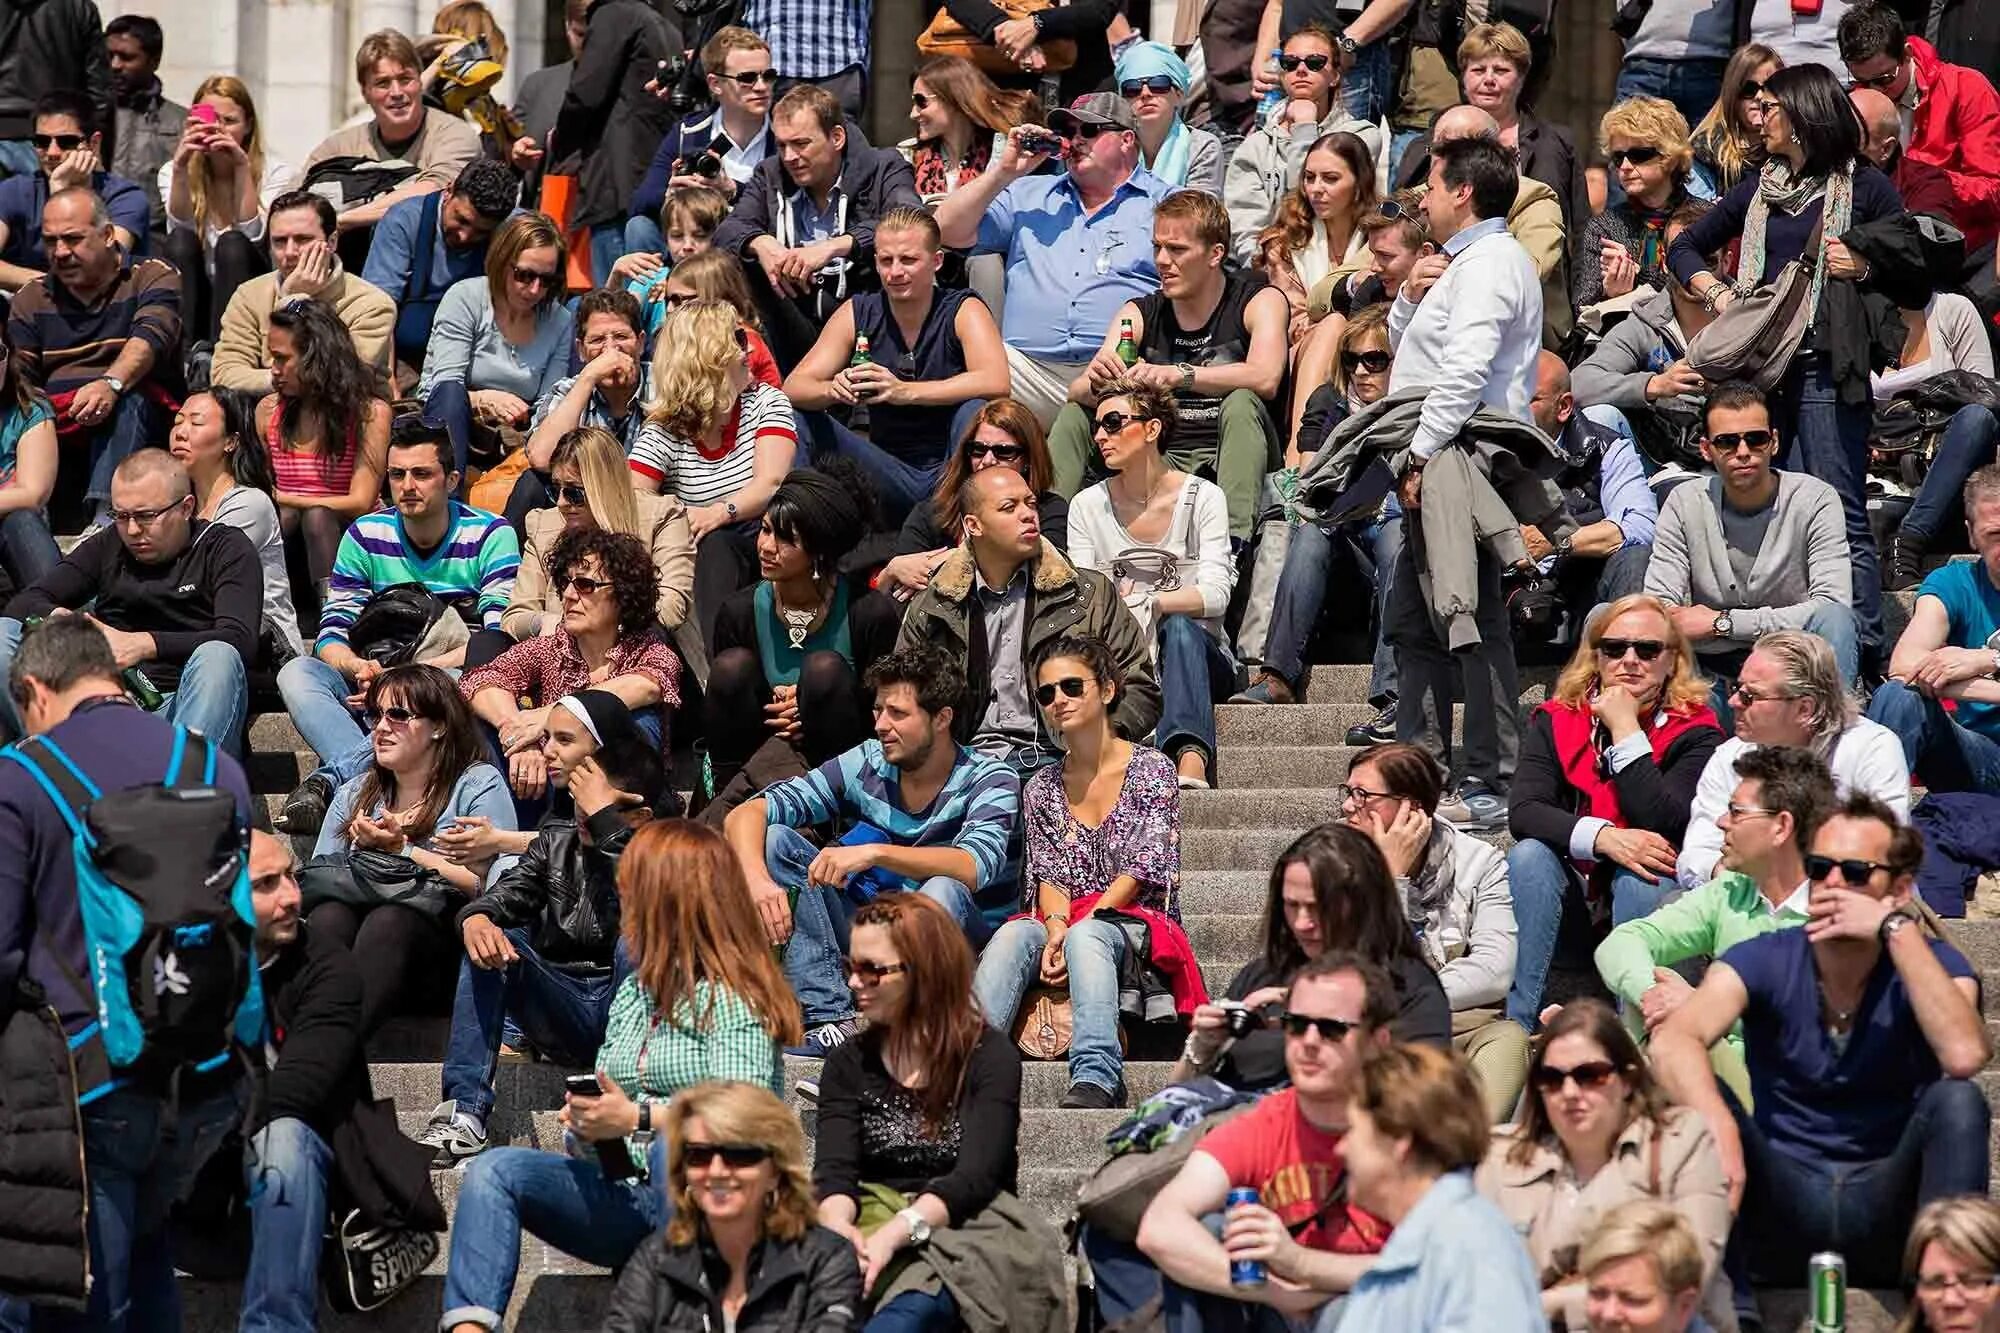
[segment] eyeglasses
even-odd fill
[[[584,506],[587,502],[587,494],[584,486],[571,484],[561,484],[554,488],[556,497],[559,501],[574,506]]]
[[[79,134],[30,134],[29,139],[34,148],[38,150],[46,150],[51,147],[67,152],[76,150],[86,142],[86,136]]]
[[[1286,54],[1279,57],[1280,69],[1288,73],[1296,70],[1302,65],[1311,72],[1318,73],[1327,69],[1331,63],[1331,57],[1318,53],[1309,55],[1298,55]]]
[[[1358,369],[1364,370],[1372,374],[1380,374],[1389,371],[1392,365],[1392,355],[1388,351],[1343,352],[1340,359],[1343,370],[1350,375]]]
[[[366,714],[364,719],[371,731],[385,721],[395,728],[405,727],[416,721],[418,715],[408,708],[397,706],[390,706]]]
[[[571,575],[558,586],[562,589],[573,589],[582,597],[590,597],[599,590],[610,586],[610,582],[579,575]]]
[[[1566,1082],[1573,1080],[1580,1090],[1591,1090],[1602,1086],[1618,1073],[1617,1067],[1609,1061],[1591,1061],[1568,1068],[1561,1068],[1545,1064],[1533,1071],[1531,1081],[1538,1090],[1550,1093],[1560,1091]]]
[[[1654,640],[1619,639],[1607,637],[1599,641],[1598,651],[1606,660],[1615,661],[1622,659],[1630,652],[1636,653],[1639,661],[1649,663],[1657,659],[1667,646],[1661,641]]]
[[[1757,80],[1746,80],[1740,87],[1738,95],[1739,100],[1749,100],[1757,98],[1764,90],[1764,82]]]
[[[1737,820],[1754,816],[1774,816],[1780,812],[1761,807],[1742,805],[1731,802],[1726,805],[1725,814],[1733,820]]]
[[[1631,148],[1611,150],[1607,155],[1610,165],[1615,169],[1627,164],[1644,165],[1657,160],[1664,155],[1659,147],[1642,146]]]
[[[734,331],[736,344],[741,352],[747,355],[750,349],[750,345],[748,332],[739,324]]]
[[[1762,691],[1739,683],[1730,692],[1729,698],[1741,698],[1747,705],[1771,700],[1801,697],[1796,690],[1780,690]]]
[[[1351,803],[1361,804],[1380,799],[1395,799],[1392,793],[1372,791],[1362,787],[1344,783],[1336,786],[1333,790],[1333,796],[1337,808],[1344,808]]]
[[[1896,82],[1902,73],[1900,65],[1885,74],[1865,77],[1855,76],[1850,78],[1849,89],[1884,89]]]
[[[552,288],[559,282],[559,276],[556,272],[539,270],[516,264],[511,270],[514,281],[522,286],[533,287],[537,289]]]
[[[1168,75],[1154,75],[1143,79],[1125,80],[1120,85],[1120,92],[1128,101],[1137,97],[1141,91],[1149,91],[1153,93],[1163,95],[1178,88],[1176,82]]]
[[[1802,858],[1808,878],[1814,882],[1824,882],[1837,866],[1843,881],[1851,885],[1863,885],[1869,882],[1876,871],[1887,871],[1893,869],[1887,864],[1855,858],[1833,858],[1810,853]]]
[[[1051,707],[1057,696],[1058,687],[1064,696],[1074,699],[1082,697],[1087,683],[1083,678],[1073,677],[1065,677],[1055,682],[1042,684],[1037,687],[1036,698],[1043,707]]]
[[[1351,1031],[1359,1027],[1359,1023],[1335,1018],[1308,1015],[1287,1011],[1280,1015],[1279,1021],[1285,1033],[1290,1037],[1303,1038],[1309,1030],[1317,1032],[1321,1039],[1331,1043],[1340,1041]]]
[[[684,1166],[695,1169],[708,1169],[718,1157],[727,1168],[742,1170],[752,1168],[767,1160],[773,1155],[771,1150],[761,1145],[742,1143],[720,1144],[690,1141],[682,1143],[681,1152]]]
[[[1725,455],[1732,454],[1745,446],[1754,452],[1770,447],[1776,440],[1775,432],[1767,428],[1742,432],[1725,432],[1709,437],[1708,442],[1713,449]]]
[[[907,964],[880,964],[862,960],[848,959],[845,964],[846,974],[859,980],[870,987],[876,985],[889,976],[909,971]]]
[[[142,509],[112,509],[107,512],[113,525],[119,527],[132,526],[138,528],[150,528],[165,515],[180,507],[181,501],[177,501],[172,504],[161,507]]]
[[[744,71],[729,75],[720,76],[744,88],[751,88],[757,86],[774,86],[778,79],[774,68],[754,71]]]
[[[1141,414],[1129,414],[1113,411],[1096,418],[1094,422],[1093,434],[1114,435],[1123,431],[1128,425],[1155,419]]]
[[[1942,1296],[1954,1290],[1969,1298],[1976,1299],[1989,1295],[1996,1286],[2000,1286],[2000,1275],[1987,1274],[1949,1275],[1934,1274],[1918,1276],[1915,1286],[1920,1295],[1931,1297]]]
[[[967,449],[968,456],[974,460],[989,456],[1001,463],[1010,464],[1017,463],[1025,457],[1026,452],[1025,447],[1017,444],[997,444],[976,440],[968,444]]]

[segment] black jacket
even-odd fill
[[[99,157],[106,163],[114,160],[116,113],[102,21],[97,5],[88,0],[0,0],[0,139],[26,140],[32,128],[32,107],[42,95],[56,90],[79,91],[90,99],[103,139]]]
[[[1692,726],[1670,743],[1659,765],[1650,754],[1627,765],[1611,777],[1624,827],[1651,830],[1678,846],[1684,836],[1700,774],[1724,737],[1714,726]],[[1516,840],[1536,839],[1556,849],[1566,860],[1570,835],[1580,817],[1580,794],[1566,778],[1558,754],[1550,715],[1538,707],[1522,735],[1518,763],[1509,798],[1509,828]]]
[[[1873,404],[1870,375],[1894,365],[1903,352],[1907,332],[1902,309],[1923,309],[1941,286],[1934,278],[1941,273],[1954,274],[1963,264],[1963,240],[1954,229],[1948,229],[1957,243],[1929,239],[1920,220],[1908,213],[1852,226],[1840,239],[1868,264],[1867,278],[1859,281],[1831,278],[1825,283],[1812,334],[1817,345],[1827,351],[1842,403],[1861,408]]]
[[[61,1019],[38,985],[20,976],[24,955],[18,949],[0,957],[0,1141],[8,1146],[0,1155],[0,1291],[44,1303],[81,1311],[87,1292],[86,1184],[76,1084]]]
[[[297,941],[281,950],[262,975],[272,1037],[279,1056],[265,1078],[261,1112],[252,1131],[271,1121],[286,1118],[299,1119],[330,1143],[335,1129],[370,1092],[363,1045],[361,983],[358,965],[347,948],[334,939],[315,937],[301,921]]]
[[[656,73],[658,62],[680,52],[680,33],[657,9],[639,0],[593,0],[588,10],[586,36],[555,125],[553,160],[574,153],[582,153],[578,203],[572,224],[581,226],[623,221],[629,199],[674,117],[668,105],[643,87]]]
[[[1582,161],[1567,130],[1550,122],[1542,122],[1524,112],[1519,116],[1517,144],[1520,173],[1549,186],[1554,191],[1562,208],[1568,247],[1573,256],[1585,223],[1593,216]],[[1430,139],[1427,133],[1404,154],[1397,173],[1396,188],[1409,188],[1424,185],[1430,170]]]
[[[899,206],[922,209],[911,164],[895,149],[874,148],[861,139],[852,123],[848,124],[839,182],[848,202],[841,234],[853,236],[855,244],[849,257],[848,291],[875,286],[873,243],[876,223],[884,214]],[[797,188],[775,154],[762,161],[740,191],[733,209],[714,235],[715,248],[737,255],[747,267],[755,264],[748,247],[759,236],[772,235],[790,247],[803,242],[788,239],[791,223],[784,215]]]
[[[835,1232],[814,1224],[798,1242],[767,1240],[751,1253],[745,1300],[736,1318],[735,1333],[849,1333],[859,1326],[862,1311],[861,1276],[853,1246]],[[663,1231],[656,1231],[641,1244],[624,1266],[602,1327],[604,1333],[718,1333],[725,1325],[719,1296],[728,1275],[722,1260],[706,1242],[684,1247],[669,1246]]]
[[[457,914],[460,930],[471,916],[488,916],[503,929],[523,927],[530,931],[529,943],[544,961],[565,972],[600,975],[610,972],[620,930],[620,906],[616,886],[618,864],[633,832],[615,807],[608,807],[587,819],[588,842],[581,835],[574,819],[546,818],[526,852],[496,883]]]

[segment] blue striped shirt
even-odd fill
[[[746,0],[739,23],[762,36],[770,47],[773,69],[788,79],[817,80],[831,77],[850,67],[867,65],[872,21],[873,0]]]
[[[372,595],[399,583],[418,582],[463,614],[467,605],[476,605],[479,624],[495,630],[510,599],[520,560],[517,536],[503,517],[455,501],[451,502],[451,525],[441,543],[427,555],[416,554],[406,542],[400,511],[392,507],[365,514],[351,525],[338,547],[315,651],[331,643],[346,643],[352,625]]]
[[[969,886],[976,894],[1000,876],[1020,807],[1020,780],[1009,766],[957,746],[953,767],[942,789],[923,812],[905,810],[900,791],[901,772],[885,758],[880,740],[871,739],[818,766],[813,772],[775,784],[763,793],[770,824],[798,828],[824,823],[867,823],[884,832],[893,845],[912,847],[954,847],[973,856],[979,882]]]

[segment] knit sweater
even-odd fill
[[[211,365],[211,382],[220,387],[243,390],[262,395],[274,391],[267,349],[271,313],[279,303],[281,279],[275,272],[255,277],[238,288],[225,309]],[[389,294],[337,266],[330,280],[313,298],[329,304],[349,331],[363,363],[374,371],[387,397],[392,346],[397,309]]]

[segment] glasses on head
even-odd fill
[[[1020,462],[1026,455],[1025,447],[1018,444],[998,444],[975,440],[967,446],[968,456],[975,461],[982,457],[990,457],[1003,464],[1012,464]]]
[[[1965,1297],[1979,1299],[1992,1293],[1995,1287],[2000,1285],[2000,1276],[1992,1273],[1973,1273],[1962,1275],[1930,1274],[1918,1276],[1915,1284],[1918,1294],[1929,1297],[1939,1297],[1955,1290]]]
[[[1709,437],[1709,445],[1718,452],[1726,455],[1734,453],[1746,445],[1752,452],[1761,451],[1773,445],[1776,438],[1775,432],[1767,428],[1740,432],[1723,432]]]
[[[1739,100],[1753,100],[1760,96],[1764,89],[1764,83],[1759,80],[1747,80],[1741,85],[1738,95]]]
[[[1657,640],[1621,639],[1608,637],[1600,640],[1598,647],[1599,654],[1608,661],[1616,661],[1625,657],[1628,652],[1636,653],[1639,661],[1649,663],[1657,659],[1665,649],[1665,643]]]
[[[407,708],[399,706],[391,706],[371,711],[365,715],[365,720],[371,731],[385,721],[395,728],[409,727],[417,718],[417,714]]]
[[[1149,91],[1153,93],[1163,95],[1176,89],[1177,85],[1173,79],[1166,75],[1155,75],[1142,79],[1127,80],[1120,83],[1120,94],[1129,101],[1137,97],[1141,91]]]
[[[563,590],[573,589],[582,597],[590,597],[599,590],[610,586],[608,581],[580,575],[572,575],[560,583],[559,588]]]
[[[162,517],[178,508],[181,502],[177,501],[167,506],[142,509],[110,509],[107,514],[114,526],[121,527],[130,526],[138,528],[149,528],[159,522]]]
[[[1056,699],[1058,688],[1065,697],[1075,699],[1083,697],[1087,681],[1080,677],[1065,677],[1056,681],[1039,685],[1036,690],[1036,698],[1043,707],[1050,707]]]
[[[1395,799],[1392,793],[1374,791],[1355,785],[1343,783],[1336,786],[1333,790],[1336,808],[1344,808],[1351,804],[1363,804],[1380,799]]]
[[[1318,73],[1327,69],[1331,63],[1331,59],[1328,55],[1315,53],[1308,55],[1285,54],[1278,57],[1281,70],[1288,73],[1296,70],[1302,65],[1311,72]]]
[[[1589,1061],[1567,1069],[1545,1064],[1533,1071],[1531,1081],[1538,1090],[1547,1093],[1559,1092],[1566,1082],[1573,1080],[1581,1091],[1600,1088],[1618,1073],[1617,1067],[1609,1061]]]
[[[1420,209],[1406,207],[1396,199],[1391,198],[1380,201],[1377,206],[1377,212],[1384,218],[1393,222],[1398,221],[1408,222],[1416,227],[1424,238],[1429,237],[1429,224],[1427,218]]]
[[[1340,359],[1343,370],[1350,375],[1361,369],[1374,374],[1386,373],[1392,367],[1392,354],[1386,351],[1372,350],[1359,352],[1342,352]]]
[[[1284,1032],[1290,1037],[1303,1038],[1309,1031],[1315,1031],[1321,1039],[1331,1043],[1338,1043],[1351,1031],[1358,1027],[1358,1023],[1331,1017],[1315,1016],[1286,1011],[1280,1017],[1279,1021]]]
[[[512,269],[513,280],[522,286],[543,289],[555,287],[559,281],[559,276],[556,272],[539,270],[516,264]]]
[[[31,143],[36,150],[46,150],[53,147],[65,152],[73,151],[81,147],[87,141],[83,134],[43,134],[37,133],[29,135]]]
[[[1742,805],[1732,802],[1728,802],[1725,808],[1725,813],[1733,820],[1737,820],[1757,816],[1774,816],[1779,812],[1762,807]]]
[[[1154,419],[1149,416],[1110,411],[1094,419],[1093,435],[1114,435],[1123,431],[1128,425]]]
[[[1901,72],[1900,68],[1895,68],[1884,74],[1872,76],[1852,76],[1848,85],[1850,89],[1869,89],[1882,90],[1893,84],[1899,77]]]
[[[1610,165],[1615,169],[1628,164],[1643,165],[1656,161],[1664,155],[1660,148],[1651,146],[1637,147],[1611,150],[1607,155]]]
[[[560,484],[554,488],[555,494],[559,501],[573,506],[584,506],[587,501],[587,494],[584,486],[573,484]]]
[[[708,1169],[719,1157],[725,1167],[740,1170],[753,1168],[771,1157],[773,1151],[761,1145],[742,1143],[728,1143],[722,1144],[690,1141],[682,1143],[681,1150],[684,1166],[695,1169]]]
[[[886,977],[903,973],[909,971],[907,963],[881,964],[863,960],[848,959],[844,965],[846,974],[869,986],[879,985]]]
[[[743,88],[751,88],[757,86],[774,86],[778,78],[774,68],[754,71],[744,71],[723,77]]]
[[[1837,866],[1844,883],[1852,885],[1863,885],[1869,882],[1876,871],[1887,871],[1892,868],[1884,863],[1856,858],[1833,858],[1809,853],[1802,858],[1808,878],[1814,882],[1824,882]]]
[[[1771,700],[1800,697],[1797,691],[1789,690],[1765,690],[1739,683],[1731,691],[1729,697],[1733,699],[1740,698],[1746,705]]]

